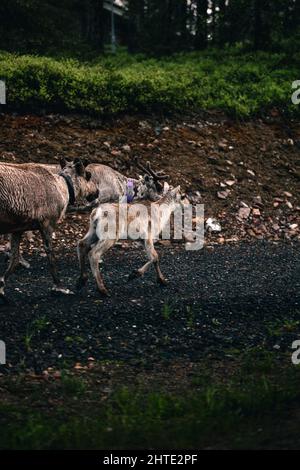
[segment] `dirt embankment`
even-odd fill
[[[300,183],[300,124],[295,122],[287,123],[275,116],[264,122],[260,120],[243,123],[234,122],[216,114],[205,119],[197,117],[164,119],[144,117],[127,117],[108,123],[76,116],[23,116],[2,114],[0,118],[0,161],[11,162],[33,161],[38,162],[55,162],[59,156],[88,158],[92,161],[108,164],[127,174],[134,176],[138,173],[133,163],[133,156],[139,156],[142,162],[150,161],[154,167],[165,170],[171,177],[171,182],[180,185],[194,201],[204,203],[206,217],[215,217],[221,224],[223,231],[212,238],[222,243],[232,239],[299,239],[300,213],[299,189]]]

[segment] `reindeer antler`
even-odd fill
[[[165,174],[164,173],[162,170],[157,171],[157,172],[152,169],[149,161],[147,161],[147,168],[148,172],[154,179],[158,181],[161,180],[168,179],[169,177],[169,175]]]
[[[170,178],[169,177],[169,175],[165,174],[164,173],[162,170],[157,171],[157,172],[152,169],[149,161],[147,161],[146,167],[139,162],[138,157],[135,157],[134,160],[136,164],[136,166],[140,169],[145,173],[153,177],[154,180],[158,182],[158,181],[166,179]]]

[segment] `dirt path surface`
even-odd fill
[[[132,269],[139,267],[144,259],[140,250],[135,248],[123,249],[115,248],[106,256],[103,270],[112,295],[109,299],[100,299],[91,278],[85,295],[54,297],[50,291],[51,283],[45,258],[37,254],[31,258],[32,266],[28,271],[22,269],[10,280],[7,291],[14,304],[0,307],[1,323],[1,339],[6,340],[8,360],[7,370],[34,368],[38,373],[49,367],[61,367],[79,362],[86,363],[92,357],[98,360],[117,360],[138,363],[153,363],[163,360],[196,360],[209,355],[220,358],[251,347],[262,346],[271,349],[290,350],[292,342],[299,337],[300,283],[300,246],[257,242],[253,245],[221,246],[196,252],[188,252],[179,246],[161,247],[162,268],[170,282],[166,288],[157,287],[153,271],[149,272],[144,279],[128,282],[128,276]],[[78,273],[77,263],[74,250],[60,251],[60,269],[66,284],[73,289]]]

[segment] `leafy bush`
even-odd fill
[[[95,61],[86,63],[71,59],[57,59],[34,56],[19,56],[2,52],[0,56],[0,77],[7,81],[8,106],[37,110],[41,109],[93,113],[104,115],[124,112],[151,111],[170,111],[219,109],[235,117],[249,117],[275,106],[283,109],[290,114],[299,114],[299,108],[291,103],[292,82],[300,78],[297,73],[298,68],[284,66],[285,56],[281,54],[252,53],[242,54],[230,50],[222,52],[213,50],[209,52],[181,54],[162,59],[147,58],[143,55],[129,56],[125,53],[120,53],[116,57],[108,56],[101,57]]]

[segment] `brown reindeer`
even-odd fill
[[[86,284],[88,277],[86,270],[86,258],[88,254],[91,269],[97,283],[98,288],[101,294],[108,295],[102,276],[99,270],[99,264],[103,255],[120,239],[128,238],[132,240],[143,240],[149,260],[146,264],[132,274],[129,278],[143,276],[148,269],[153,264],[156,270],[157,278],[158,282],[166,285],[166,281],[160,269],[158,254],[154,247],[154,241],[159,235],[169,221],[172,213],[178,203],[181,203],[180,190],[180,185],[177,188],[168,190],[166,194],[158,201],[152,204],[155,210],[148,204],[143,204],[144,210],[137,214],[135,210],[127,212],[125,218],[120,218],[120,213],[122,204],[103,204],[93,211],[90,218],[90,223],[89,230],[85,237],[78,243],[78,253],[80,268],[80,277],[77,284],[77,289],[82,289]],[[102,222],[106,214],[108,214],[107,222],[110,222],[109,218],[116,216],[116,229],[112,235],[108,235],[103,230]],[[131,234],[126,231],[129,226],[139,216],[139,229],[138,233]],[[142,204],[131,204],[129,208],[137,209],[141,208]]]
[[[3,277],[0,278],[0,298],[6,301],[5,286],[7,279],[17,266],[19,261],[20,242],[23,233],[27,231],[36,230],[40,231],[48,258],[51,272],[54,283],[54,291],[65,293],[70,293],[69,289],[64,289],[59,278],[54,257],[52,245],[52,236],[54,228],[64,218],[68,205],[80,197],[93,198],[97,197],[98,191],[95,185],[91,180],[91,174],[87,172],[80,159],[68,164],[64,159],[61,163],[61,171],[59,175],[54,174],[48,169],[36,164],[20,167],[0,164],[0,234],[11,234],[11,256],[8,267]]]
[[[13,167],[21,168],[25,170],[30,170],[34,169],[38,165],[48,170],[54,174],[59,174],[61,168],[60,164],[44,164],[30,163],[18,164],[5,162],[0,164],[3,165]],[[30,265],[28,261],[25,260],[21,252],[19,254],[19,260],[18,264],[19,264],[29,270]],[[3,250],[5,254],[9,259],[11,247],[11,241],[9,240],[5,246]],[[24,233],[29,242],[33,242],[33,233],[30,231]]]

